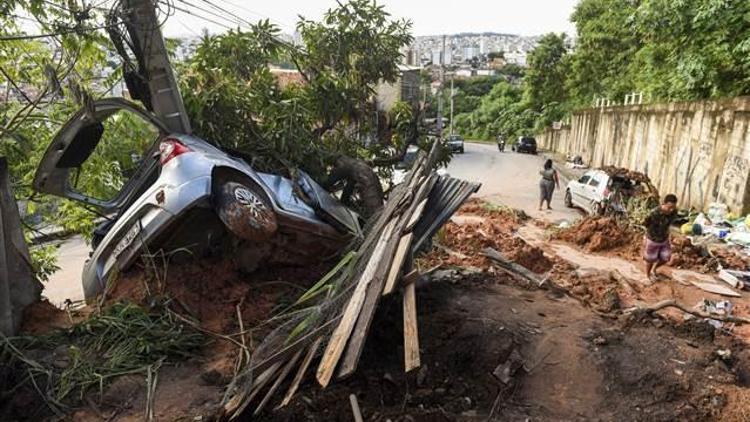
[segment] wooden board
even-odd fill
[[[725,296],[736,297],[742,297],[742,295],[733,290],[729,287],[717,284],[692,281],[691,279],[690,283],[696,287],[707,292],[721,295]]]
[[[354,291],[346,306],[339,324],[334,331],[328,344],[318,367],[316,377],[320,385],[325,388],[329,384],[331,379],[358,317],[365,299],[367,288],[374,275],[397,220],[393,219],[385,227],[361,276],[358,280]]]
[[[413,236],[413,232],[401,237],[392,263],[387,277],[385,287],[382,293],[384,296],[392,293],[396,285],[396,282],[401,271],[406,255],[409,250]]]
[[[419,220],[422,214],[427,203],[427,198],[425,198],[417,205],[414,211],[404,229],[405,233],[411,231]]]
[[[366,292],[365,300],[353,331],[346,347],[340,366],[338,377],[342,378],[350,375],[356,370],[361,353],[383,290],[388,273],[394,261],[394,255],[400,239],[398,233],[402,223],[395,224],[395,226],[374,276]]]
[[[254,416],[259,414],[263,409],[270,399],[274,394],[280,385],[287,376],[298,360],[302,354],[302,350],[299,350],[293,357],[285,366],[282,371],[256,409],[253,414]]]
[[[416,305],[416,290],[414,282],[404,287],[403,304],[403,320],[404,342],[404,350],[405,372],[408,372],[420,366],[420,357],[418,333]]]
[[[279,407],[287,406],[298,389],[300,383],[303,378],[323,339],[321,336],[310,347],[295,377]]]

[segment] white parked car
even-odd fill
[[[565,204],[569,207],[580,207],[592,215],[608,213],[620,214],[625,213],[627,204],[633,196],[644,196],[658,199],[658,194],[647,176],[641,173],[614,167],[604,167],[606,168],[589,170],[581,178],[568,183],[565,194]]]
[[[608,186],[610,180],[610,176],[602,170],[588,170],[582,177],[577,180],[573,180],[568,183],[565,194],[565,205],[569,207],[580,207],[592,215],[600,214],[603,210],[604,203],[609,194]]]

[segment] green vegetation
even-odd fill
[[[456,129],[466,137],[490,139],[500,134],[510,141],[521,135],[540,131],[554,121],[562,119],[576,109],[591,106],[596,98],[606,98],[616,103],[622,103],[626,94],[641,91],[648,102],[684,101],[750,95],[750,2],[717,0],[640,0],[580,0],[571,18],[577,29],[576,45],[572,48],[564,35],[546,34],[528,57],[528,67],[521,86],[494,88],[480,99],[472,99],[473,109],[463,109],[455,119]]]
[[[4,392],[11,392],[23,386],[35,388],[51,409],[58,414],[69,406],[74,406],[82,401],[86,392],[93,388],[98,389],[100,394],[112,378],[128,374],[142,374],[151,376],[161,365],[177,362],[188,358],[206,342],[204,336],[169,310],[166,305],[147,308],[135,304],[119,302],[104,309],[100,313],[66,330],[56,331],[47,335],[6,338],[0,336],[0,359],[7,377],[10,373],[23,374],[23,379],[3,378]]]

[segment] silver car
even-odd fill
[[[119,98],[100,100],[77,112],[54,137],[37,170],[33,187],[39,191],[82,202],[103,218],[93,234],[91,254],[83,269],[83,286],[86,299],[97,296],[118,272],[127,268],[140,256],[162,250],[188,250],[193,254],[224,250],[230,245],[248,269],[279,263],[303,264],[334,254],[355,236],[361,236],[360,218],[303,172],[294,181],[278,175],[256,172],[249,163],[252,157],[239,157],[195,136],[170,134],[163,123],[152,114],[132,103]],[[124,136],[133,136],[135,141],[121,142]],[[133,150],[132,145],[141,145],[142,151]]]

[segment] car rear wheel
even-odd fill
[[[600,204],[594,201],[592,201],[590,205],[590,214],[593,216],[597,216],[601,215],[601,210],[602,208]]]
[[[564,202],[566,207],[571,208],[573,207],[572,195],[570,191],[571,190],[566,190],[564,198]]]
[[[216,210],[220,219],[233,234],[243,239],[255,241],[268,240],[276,231],[278,226],[275,212],[265,194],[258,187],[233,181],[227,181],[216,191]]]

